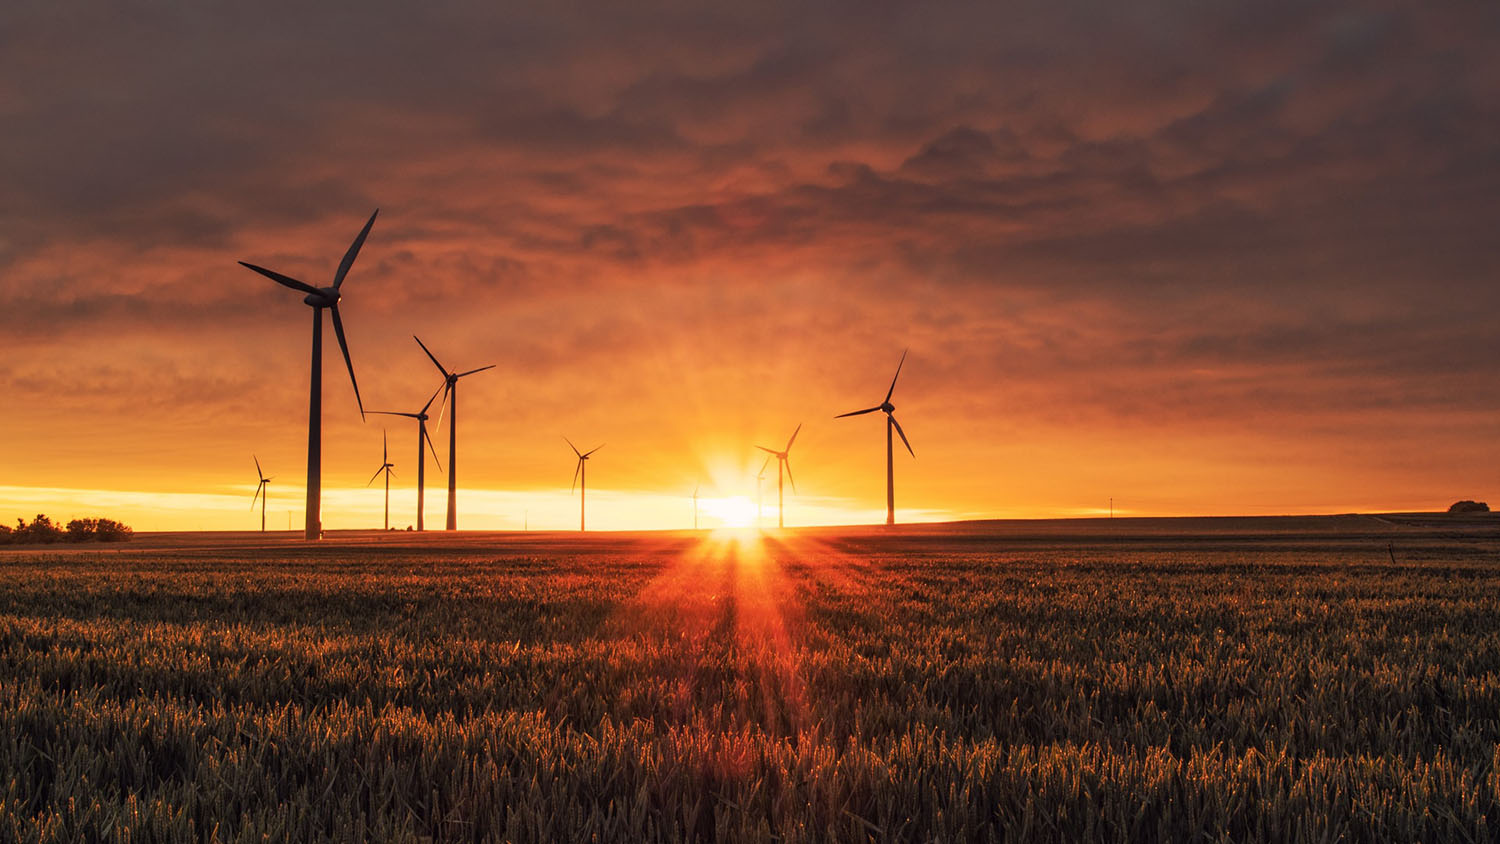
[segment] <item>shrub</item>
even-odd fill
[[[64,528],[59,527],[46,515],[39,513],[30,525],[18,517],[15,529],[0,525],[0,544],[49,544],[61,541],[74,542],[96,541],[105,542],[116,542],[129,540],[133,535],[133,529],[119,522],[105,518],[72,519]]]

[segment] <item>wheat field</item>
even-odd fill
[[[11,841],[1292,841],[1493,840],[1500,831],[1500,535],[1487,519],[1126,520],[1075,530],[1059,522],[878,531],[570,536],[555,534],[346,534],[310,547],[285,535],[145,535],[121,548],[6,549],[0,564],[0,836]]]

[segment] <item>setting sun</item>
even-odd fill
[[[701,499],[700,505],[704,514],[710,520],[709,527],[718,527],[741,528],[754,526],[756,521],[756,507],[753,501],[744,496],[733,496],[730,497]],[[717,525],[712,523],[717,520]]]

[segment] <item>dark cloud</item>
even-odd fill
[[[1500,206],[1500,14],[1480,4],[1371,9],[1357,3],[1065,3],[1041,4],[629,4],[259,4],[252,6],[20,4],[0,35],[0,328],[10,340],[3,377],[8,391],[46,397],[61,367],[111,357],[83,383],[76,402],[130,409],[132,394],[169,394],[239,413],[237,394],[296,410],[241,375],[253,364],[300,370],[305,316],[294,297],[233,264],[248,259],[320,284],[370,208],[383,214],[351,277],[346,305],[353,346],[403,392],[420,390],[408,335],[441,330],[450,346],[501,352],[528,413],[561,412],[575,394],[524,378],[575,379],[602,403],[595,418],[651,421],[651,401],[680,400],[683,391],[657,382],[702,367],[692,387],[726,400],[763,378],[790,389],[792,361],[819,360],[804,389],[825,390],[859,379],[873,350],[924,343],[929,390],[975,426],[1004,408],[1041,425],[1135,418],[1170,431],[1175,421],[1417,414],[1438,431],[1444,415],[1494,410],[1481,363],[1498,351],[1486,317],[1499,304],[1500,244],[1491,231]],[[187,344],[214,350],[192,366],[170,350]]]

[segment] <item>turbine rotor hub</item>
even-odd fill
[[[332,287],[319,288],[315,293],[308,293],[304,298],[305,303],[313,307],[333,307],[339,302],[341,297],[339,291]]]
[[[895,410],[894,405],[889,402],[886,402],[881,405],[880,409],[886,413],[890,414]]]

